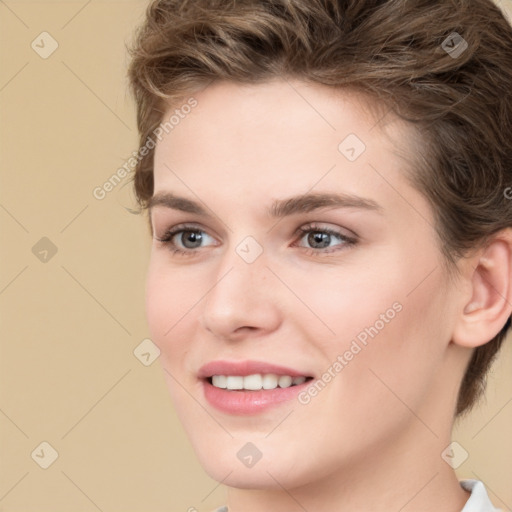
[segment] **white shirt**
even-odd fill
[[[459,482],[463,489],[472,493],[461,512],[500,512],[501,509],[496,509],[491,502],[486,491],[484,484],[478,480],[467,479]]]
[[[501,509],[496,509],[491,502],[484,485],[480,480],[466,479],[459,482],[462,488],[467,491],[472,492],[469,498],[461,512],[502,512]],[[229,512],[227,506],[223,506],[212,512]]]

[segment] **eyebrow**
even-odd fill
[[[274,200],[268,211],[269,216],[275,218],[281,218],[299,213],[306,213],[325,208],[351,208],[367,210],[382,213],[383,207],[373,200],[345,193],[323,193],[317,192],[299,195],[284,199]],[[196,201],[167,192],[159,192],[152,196],[149,200],[147,205],[150,213],[154,207],[160,206],[206,217],[210,215],[207,210]]]

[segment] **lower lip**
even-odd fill
[[[223,412],[231,414],[244,415],[248,415],[257,414],[263,411],[293,399],[313,381],[313,378],[301,384],[292,386],[285,388],[277,388],[270,390],[259,390],[255,391],[245,390],[228,390],[215,387],[206,380],[203,381],[204,396],[211,405]]]

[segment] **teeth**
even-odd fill
[[[216,375],[212,376],[212,382],[213,386],[223,389],[234,390],[239,390],[243,389],[250,390],[259,390],[263,389],[267,390],[274,389],[278,387],[283,388],[301,384],[307,380],[305,376],[294,377],[288,376],[279,376],[275,374],[253,374],[246,376],[234,376]]]
[[[279,379],[278,384],[279,382],[279,387],[284,388],[290,387],[292,383],[292,377],[288,376],[280,376]]]
[[[264,389],[275,389],[278,385],[278,376],[274,374],[267,374],[265,375],[264,375],[262,380],[263,388]]]
[[[226,387],[227,389],[227,377],[222,375],[214,375],[212,378],[212,384],[216,387],[225,389]]]
[[[253,390],[258,390],[262,388],[262,378],[261,374],[253,374],[255,375],[251,375],[243,377],[243,387],[244,389]]]
[[[244,383],[244,377],[240,376],[227,376],[227,382],[226,380],[227,388],[227,389],[234,390],[243,389]]]

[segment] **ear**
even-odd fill
[[[483,345],[493,339],[503,327],[512,312],[512,230],[508,228],[494,235],[484,248],[478,251],[467,262],[469,270],[466,274],[469,283],[470,299],[465,299],[462,304],[462,310],[455,326],[452,338],[453,343],[466,347],[472,348]]]

